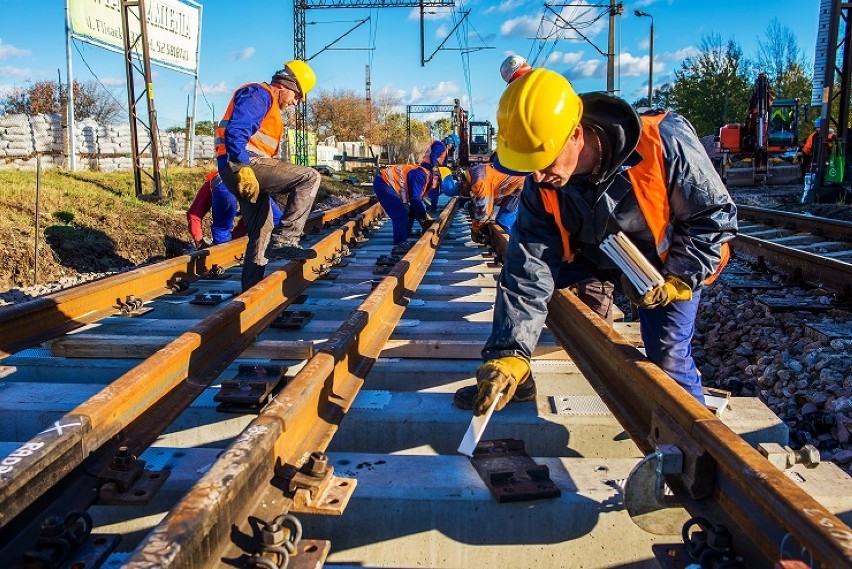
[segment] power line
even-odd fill
[[[128,110],[114,95],[101,81],[98,76],[93,70],[84,57],[82,52],[79,47],[78,43],[74,41],[73,42],[74,38],[72,36],[72,43],[84,64],[100,86],[104,89],[111,98],[118,104],[120,108],[126,112],[128,112]]]

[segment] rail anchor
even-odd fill
[[[357,480],[353,479],[334,476],[334,469],[328,462],[327,456],[321,452],[313,452],[308,457],[303,466],[292,474],[287,481],[287,487],[289,494],[293,501],[293,512],[332,515],[342,515],[356,487]]]
[[[170,470],[155,471],[145,470],[146,462],[131,454],[127,447],[120,447],[110,463],[105,469],[101,471],[98,477],[103,483],[99,486],[98,503],[105,505],[142,505],[147,504],[165,482],[170,474]]]
[[[624,485],[624,498],[625,506],[633,522],[646,532],[657,535],[677,535],[690,516],[677,501],[666,484],[664,476],[681,474],[683,470],[683,455],[679,449],[673,445],[659,445],[654,453],[648,455],[633,468]]]

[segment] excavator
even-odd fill
[[[766,73],[760,73],[756,80],[745,123],[729,123],[720,128],[717,138],[717,165],[720,175],[728,187],[776,184],[794,184],[801,181],[800,167],[792,162],[798,148],[797,136],[799,123],[799,99],[776,99],[773,94]]]

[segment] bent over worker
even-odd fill
[[[472,228],[471,234],[473,241],[481,241],[483,237],[483,232],[489,223],[495,223],[510,234],[517,217],[519,195],[524,181],[524,176],[516,176],[497,171],[492,164],[479,164],[464,171],[460,185],[460,193],[464,196],[469,194],[473,203]],[[495,204],[499,209],[495,217]]]
[[[216,245],[246,235],[246,228],[241,218],[235,227],[234,220],[239,212],[238,200],[223,183],[217,171],[213,171],[208,174],[186,214],[187,218],[189,231],[196,249],[202,249],[210,245]],[[202,221],[205,215],[212,210],[212,221],[211,226],[212,240],[208,241],[203,235]],[[277,225],[283,213],[271,197],[269,199],[273,218],[273,226]]]
[[[292,60],[273,75],[270,83],[252,83],[241,86],[235,92],[217,129],[216,148],[218,171],[229,190],[237,196],[249,239],[242,274],[242,287],[244,291],[261,280],[269,258],[306,259],[317,257],[313,250],[300,248],[299,240],[320,184],[320,174],[314,169],[282,161],[276,158],[283,131],[282,111],[303,97],[314,87],[316,80],[313,70],[303,60]],[[268,196],[278,201],[284,214],[281,221],[274,231]]]
[[[396,165],[383,168],[374,177],[373,188],[379,202],[392,221],[394,253],[403,253],[411,246],[407,239],[415,221],[419,222],[423,229],[430,227],[434,220],[427,214],[423,200],[425,193],[438,187],[438,176],[433,174],[430,163],[423,162],[419,165]]]
[[[499,128],[496,168],[518,175],[529,174],[521,198],[520,209],[498,285],[492,332],[482,352],[485,362],[477,371],[476,397],[467,397],[476,414],[483,414],[500,393],[497,409],[503,408],[524,385],[530,375],[530,359],[547,315],[547,304],[555,288],[570,288],[602,318],[612,323],[612,296],[621,273],[598,247],[605,237],[622,230],[665,277],[665,282],[640,296],[625,277],[620,279],[626,294],[639,307],[640,329],[648,357],[694,397],[703,403],[703,391],[690,348],[702,286],[716,276],[726,261],[727,243],[736,234],[736,207],[705,152],[692,126],[680,115],[664,112],[639,116],[627,102],[603,93],[576,94],[567,79],[555,72],[539,68],[514,81],[502,95],[497,114]]]

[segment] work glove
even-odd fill
[[[803,157],[803,153],[799,152],[797,152],[794,157],[793,162],[794,163],[799,165],[802,161]]]
[[[256,176],[251,167],[242,166],[237,173],[238,185],[238,195],[252,203],[256,203],[259,196],[260,190]]]
[[[194,242],[196,250],[201,250],[209,248],[212,244],[212,243],[213,242],[206,238],[203,238]]]
[[[490,236],[490,224],[486,223],[471,228],[471,238],[475,243],[483,244],[487,242]]]
[[[477,387],[477,394],[474,404],[474,414],[478,416],[485,413],[498,395],[503,393],[496,406],[496,410],[502,410],[514,395],[518,385],[526,381],[530,374],[530,365],[526,359],[515,356],[508,356],[487,361],[478,368],[476,373]]]
[[[692,290],[688,284],[678,277],[674,275],[667,275],[663,285],[656,286],[643,295],[639,294],[626,275],[621,275],[621,284],[625,294],[637,307],[645,309],[652,309],[666,306],[674,301],[686,301],[692,299]]]

